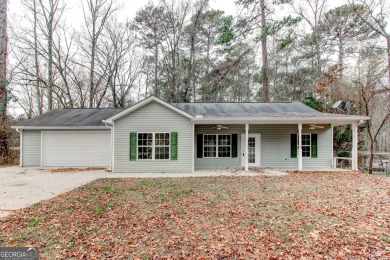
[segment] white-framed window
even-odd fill
[[[231,135],[229,134],[204,134],[203,137],[203,157],[206,158],[230,158],[231,156]]]
[[[137,150],[138,156],[137,155],[138,160],[170,160],[170,133],[137,133],[138,146]]]
[[[302,157],[306,157],[310,158],[311,156],[311,134],[302,134]],[[297,148],[299,145],[299,135],[297,135]]]

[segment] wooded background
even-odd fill
[[[368,115],[373,119],[361,128],[360,150],[390,151],[389,117],[390,109],[390,2],[385,0],[349,0],[330,10],[326,0],[236,0],[237,15],[227,15],[221,10],[210,9],[209,0],[158,0],[148,3],[138,11],[133,19],[119,19],[118,12],[123,12],[120,1],[112,0],[81,0],[83,12],[83,24],[78,28],[73,27],[67,22],[73,9],[63,0],[23,0],[21,16],[9,19],[8,30],[9,43],[8,54],[7,93],[4,104],[11,102],[24,110],[25,119],[33,117],[55,108],[127,107],[152,94],[168,102],[238,102],[301,101],[320,111],[332,113],[343,113],[343,107],[347,101],[351,102],[350,114]],[[335,151],[348,151],[350,147],[350,129],[346,127],[335,128]],[[332,104],[338,100],[344,101],[338,109],[333,109]]]

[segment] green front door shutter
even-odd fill
[[[203,134],[197,134],[197,158],[203,158]]]
[[[238,141],[237,138],[238,140],[238,135],[236,134],[232,134],[232,158],[237,158],[238,153],[237,149],[238,151],[238,144],[237,146]]]
[[[311,134],[311,157],[313,158],[317,158],[317,134]]]
[[[176,132],[172,132],[171,135],[171,160],[177,160],[178,156],[178,133]]]
[[[297,134],[291,134],[291,158],[297,158]]]
[[[130,135],[130,152],[129,150],[130,156],[130,161],[136,161],[137,147],[137,133],[135,132],[131,132]]]

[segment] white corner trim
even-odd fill
[[[140,108],[154,101],[186,117],[190,119],[194,119],[194,116],[185,112],[170,104],[160,99],[153,96],[151,96],[139,102],[134,105],[115,115],[103,121],[103,122],[111,124],[116,120]]]
[[[40,167],[42,167],[43,163],[43,132],[45,131],[41,131],[40,135],[41,133],[40,148]]]
[[[111,129],[112,133],[111,131],[112,137],[112,159],[111,157],[112,163],[112,167],[111,172],[114,173],[115,169],[115,124],[113,124]]]
[[[19,150],[20,162],[20,167],[23,167],[23,129],[16,129],[16,130],[20,135],[20,146]]]

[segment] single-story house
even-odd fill
[[[264,103],[169,103],[152,96],[126,109],[101,108],[91,109],[55,109],[13,127],[20,133],[20,167],[108,167],[114,172],[193,172],[198,169],[213,168],[244,167],[246,171],[250,167],[266,167],[301,170],[331,168],[333,161],[333,125],[352,124],[353,133],[352,168],[357,171],[357,124],[370,118],[363,116],[321,113],[299,102]]]

